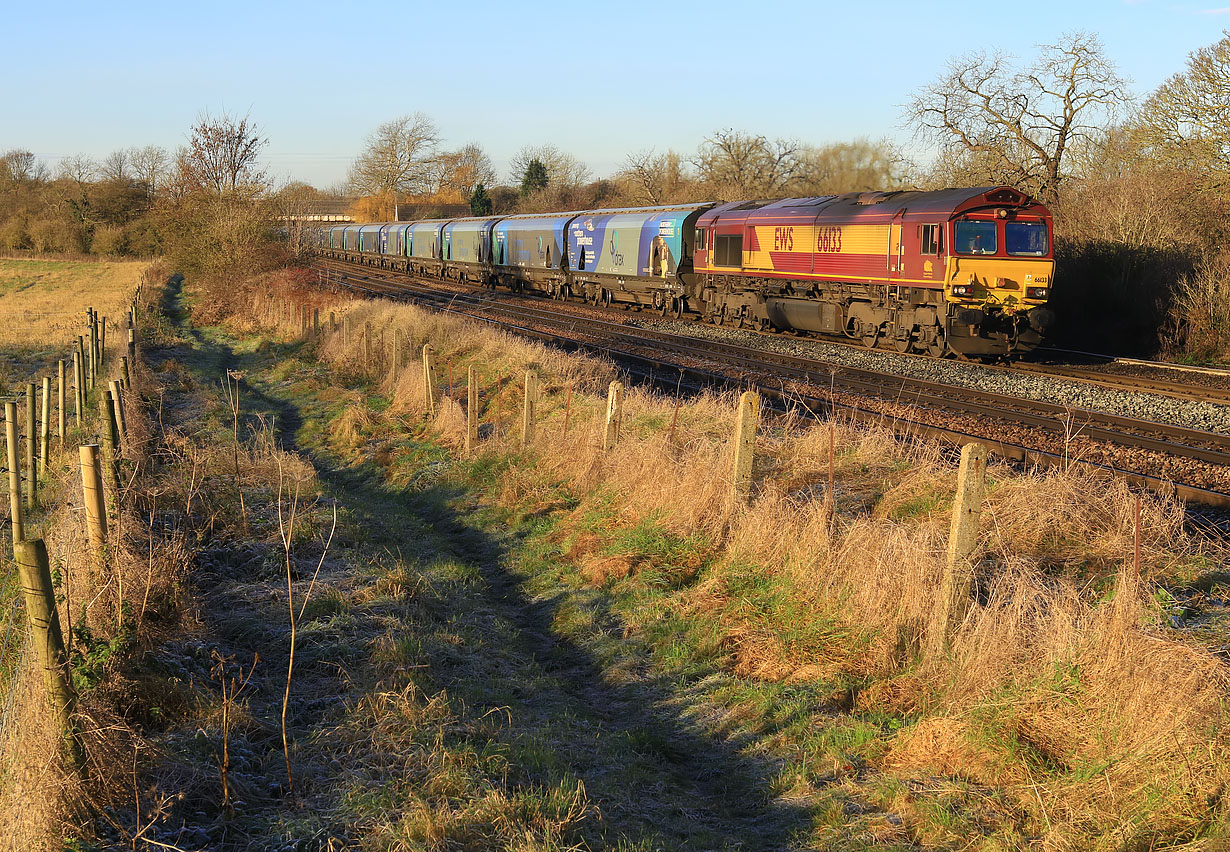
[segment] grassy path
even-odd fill
[[[244,374],[241,405],[247,425],[274,422],[277,447],[307,462],[312,470],[273,450],[252,456],[260,473],[244,475],[244,508],[213,500],[214,518],[203,522],[194,590],[201,607],[199,634],[153,653],[143,667],[171,682],[156,755],[143,765],[144,814],[159,817],[144,836],[183,848],[306,849],[328,848],[595,849],[786,849],[812,833],[811,809],[770,793],[776,764],[748,756],[739,737],[716,737],[689,695],[690,683],[651,666],[634,641],[619,639],[621,622],[596,595],[581,599],[551,579],[550,552],[525,546],[541,539],[542,518],[510,518],[484,506],[447,473],[448,460],[439,448],[410,434],[393,436],[410,488],[390,487],[376,463],[343,458],[333,430],[356,394],[337,389],[332,376],[291,350],[233,339],[216,329],[192,330],[176,304],[167,305],[183,326],[188,344],[154,353],[155,368],[173,379],[162,403],[164,428],[202,446],[231,440],[219,379],[227,369]],[[279,537],[277,461],[281,460],[282,524],[288,522],[293,471],[303,471],[291,559],[297,608],[312,590],[300,619],[288,721],[294,787],[289,789],[279,726],[289,641],[285,556]],[[222,735],[222,678],[245,674],[260,659],[230,716],[228,782],[234,807],[224,809],[217,765]],[[597,641],[574,641],[578,617]],[[228,494],[222,473],[205,487]],[[339,523],[326,552],[334,504]],[[183,794],[160,801],[157,790]],[[135,811],[118,822],[135,824]]]

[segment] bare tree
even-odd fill
[[[45,181],[48,177],[46,166],[36,158],[32,151],[22,149],[10,149],[0,156],[0,182],[15,185],[26,184]]]
[[[191,188],[198,188],[218,195],[229,193],[258,194],[266,189],[268,179],[256,160],[269,139],[260,135],[259,130],[247,115],[237,119],[225,113],[216,118],[205,112],[191,129],[188,147],[180,150],[178,159],[181,176]]]
[[[718,193],[745,199],[770,196],[781,193],[797,172],[799,145],[795,141],[779,139],[770,141],[764,136],[729,129],[717,130],[702,142],[694,161],[702,181],[714,188]]]
[[[170,163],[170,159],[166,150],[158,146],[150,145],[142,147],[129,148],[128,157],[137,180],[145,186],[148,200],[152,202],[156,195],[158,188],[166,177]]]
[[[70,181],[80,186],[90,183],[97,179],[99,172],[98,164],[90,158],[82,154],[63,157],[57,167],[57,176],[62,179]]]
[[[1138,115],[1134,134],[1154,160],[1171,168],[1201,173],[1201,182],[1208,189],[1222,189],[1230,178],[1230,30],[1219,42],[1191,53],[1186,71],[1173,76],[1148,98]]]
[[[1054,203],[1065,176],[1065,158],[1074,142],[1103,134],[1128,100],[1124,81],[1105,57],[1100,41],[1092,34],[1078,32],[1064,35],[1057,44],[1042,46],[1037,60],[1025,70],[1013,71],[1010,58],[1002,54],[973,53],[952,60],[945,75],[915,94],[906,108],[906,117],[921,138],[939,146],[941,158],[984,171],[991,182],[1009,183]]]
[[[351,185],[355,191],[365,195],[391,195],[393,219],[399,219],[398,193],[429,190],[439,132],[433,121],[420,111],[381,124],[367,139],[367,149],[353,162],[349,176]]]
[[[98,171],[100,179],[114,181],[123,181],[131,178],[131,161],[129,151],[124,149],[118,149],[105,157],[99,164]]]
[[[658,155],[651,149],[630,154],[625,159],[623,167],[617,175],[629,200],[635,203],[658,205],[678,200],[677,196],[689,180],[683,169],[683,162],[679,154],[672,150]]]
[[[512,158],[510,164],[510,182],[515,185],[520,185],[531,162],[538,160],[546,169],[548,185],[561,190],[574,188],[588,181],[590,177],[590,170],[577,158],[549,144],[523,146]]]

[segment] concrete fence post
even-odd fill
[[[123,396],[120,383],[117,379],[109,382],[109,387],[112,398],[113,413],[117,427],[117,456],[123,454],[123,448],[127,446],[126,416],[123,404]]]
[[[40,450],[39,454],[40,466],[40,473],[44,478],[47,474],[50,449],[51,379],[49,375],[43,378],[42,390],[40,430]]]
[[[941,651],[947,648],[953,630],[963,621],[968,610],[974,565],[972,558],[978,539],[978,529],[984,492],[988,447],[979,443],[970,443],[963,446],[961,453],[956,494],[954,499],[946,563],[942,583],[937,600],[932,635],[932,647],[934,651]]]
[[[523,409],[521,443],[524,448],[532,442],[536,412],[537,391],[537,375],[532,371],[526,371],[524,379]]]
[[[61,443],[65,440],[66,428],[66,363],[64,359],[59,359],[57,367],[57,391],[58,437]]]
[[[617,381],[611,381],[608,390],[608,401],[602,448],[603,453],[608,453],[615,445],[619,438],[622,419],[624,391],[623,385]]]
[[[17,417],[17,404],[13,402],[5,402],[5,411],[6,452],[9,477],[9,493],[13,541],[16,543],[24,540],[24,521],[21,485],[21,469],[19,459],[19,435]]]
[[[82,364],[79,352],[73,352],[74,401],[75,415],[76,424],[79,429],[82,425],[83,392],[82,381]]]
[[[68,658],[56,606],[48,556],[43,539],[17,542],[14,549],[23,588],[27,612],[34,636],[34,642],[40,666],[43,671],[47,697],[52,709],[72,766],[79,771],[84,767],[84,752],[72,720],[76,697],[68,676]]]
[[[424,389],[424,400],[427,417],[434,417],[436,410],[435,372],[433,358],[433,350],[430,344],[425,344],[422,349]]]
[[[37,429],[35,384],[31,382],[26,385],[26,426],[25,430],[26,446],[26,472],[27,478],[26,505],[28,509],[34,509],[38,504],[37,486],[38,482],[38,473],[36,463]]]
[[[745,505],[749,500],[751,489],[756,435],[759,421],[760,399],[758,393],[751,391],[745,391],[740,396],[735,426],[735,449],[732,472],[732,497],[736,505]]]
[[[469,366],[467,372],[467,427],[465,445],[465,452],[469,455],[473,454],[477,448],[478,438],[478,386],[474,366]]]

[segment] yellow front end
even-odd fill
[[[1054,271],[1054,260],[1042,258],[964,257],[948,258],[945,280],[945,298],[952,303],[995,309],[1007,314],[1013,314],[1045,304],[1048,298]]]

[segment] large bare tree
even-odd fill
[[[545,166],[548,186],[561,190],[574,188],[590,180],[590,170],[576,157],[563,151],[551,144],[523,146],[510,160],[511,183],[521,185],[527,170],[532,162],[536,160]]]
[[[1230,181],[1230,31],[1223,39],[1190,55],[1186,70],[1173,76],[1148,98],[1137,117],[1134,134],[1153,160],[1168,167],[1200,175],[1202,184],[1209,189],[1223,189]]]
[[[725,128],[715,132],[703,141],[693,162],[702,181],[712,187],[714,192],[735,199],[747,199],[769,197],[782,193],[798,170],[799,143],[789,140],[770,140],[763,136]]]
[[[128,152],[129,159],[137,180],[144,185],[148,201],[153,202],[159,187],[167,176],[170,161],[167,151],[159,146],[147,145],[148,146],[130,148]]]
[[[260,152],[268,142],[248,115],[238,118],[225,113],[216,117],[204,112],[190,130],[189,145],[180,151],[178,157],[181,178],[186,181],[189,191],[198,189],[217,194],[257,194],[267,189],[268,179],[258,162]]]
[[[979,175],[987,182],[1013,184],[1050,203],[1055,201],[1065,176],[1065,160],[1073,145],[1105,133],[1127,101],[1126,84],[1106,57],[1097,36],[1078,32],[1064,35],[1056,44],[1042,46],[1036,60],[1027,68],[1014,70],[1011,58],[1001,53],[971,53],[955,59],[937,80],[915,93],[906,108],[906,117],[921,138],[940,147],[941,171]]]
[[[414,112],[383,123],[368,137],[366,149],[352,164],[349,177],[352,188],[362,195],[391,197],[393,220],[399,217],[398,193],[429,191],[439,134],[435,123],[424,113]]]
[[[658,205],[681,200],[679,196],[690,181],[683,168],[683,162],[679,154],[672,150],[659,154],[651,149],[630,154],[625,158],[623,167],[617,175],[626,196],[634,203]]]

